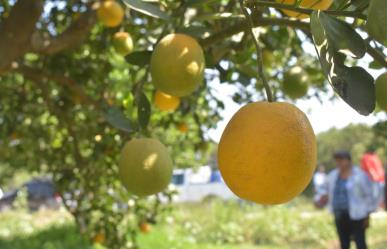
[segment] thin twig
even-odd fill
[[[386,68],[387,68],[387,63],[386,56],[381,52],[374,48],[368,43],[366,44],[367,48],[367,52],[371,57],[381,65]]]
[[[301,13],[310,15],[314,10],[315,9],[297,7],[293,5],[277,3],[275,2],[263,1],[259,1],[251,0],[248,2],[254,6],[266,7],[270,7],[280,9],[289,10]],[[358,11],[345,11],[329,10],[325,10],[324,12],[331,15],[337,16],[341,16],[357,18],[365,20],[368,18],[365,15]]]
[[[262,55],[262,51],[258,42],[259,35],[257,38],[255,35],[253,30],[254,28],[254,23],[250,15],[244,5],[244,0],[239,0],[240,5],[241,9],[247,20],[247,23],[249,28],[249,32],[253,40],[256,50],[257,57],[257,61],[258,75],[263,85],[266,92],[268,102],[272,102],[273,101],[273,97],[270,86],[269,85],[264,75],[263,68]]]
[[[206,48],[217,42],[222,41],[227,38],[233,35],[237,34],[241,32],[247,31],[248,24],[246,19],[235,24],[217,32],[208,37],[204,38],[199,41],[202,47]],[[310,32],[310,27],[309,23],[296,20],[287,19],[281,18],[258,18],[253,20],[254,27],[260,27],[276,25],[282,26],[286,26],[295,28],[303,30],[305,32]]]

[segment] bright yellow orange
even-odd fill
[[[312,9],[317,10],[325,10],[329,8],[333,1],[334,0],[302,0],[302,1],[299,6],[299,7]],[[283,9],[282,11],[287,15],[291,17],[294,17],[300,19],[304,19],[309,17],[309,15],[293,11]],[[287,4],[290,5],[294,5],[296,1],[297,0],[275,0],[279,3]]]
[[[182,133],[187,133],[189,130],[188,124],[184,122],[181,122],[183,123],[179,123],[177,126],[177,129]]]
[[[100,22],[101,22],[107,27],[115,27],[120,25],[123,20],[124,16],[124,11],[120,4],[117,2],[113,0],[108,0],[100,3],[100,5],[97,10],[97,16]]]
[[[305,114],[292,104],[284,103],[255,102],[245,105],[234,115],[222,134],[218,149],[218,158],[219,168],[225,182],[232,191],[241,198],[261,204],[278,204],[288,202],[302,192],[311,180],[316,164],[316,141],[314,132]]]
[[[195,91],[203,81],[205,65],[204,53],[201,47],[196,40],[189,36],[184,34],[169,34],[160,41],[155,48],[152,55],[150,66],[152,78],[152,82],[157,89],[170,95],[179,97],[188,95]]]
[[[180,102],[180,98],[178,97],[172,96],[167,94],[160,91],[156,91],[154,98],[154,103],[160,110],[165,111],[174,111],[179,106]]]

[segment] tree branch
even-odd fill
[[[260,46],[258,41],[259,39],[259,34],[258,32],[258,37],[255,36],[254,31],[254,24],[253,20],[251,16],[244,5],[244,0],[239,0],[240,7],[247,21],[249,33],[251,37],[252,38],[256,49],[257,59],[257,64],[258,76],[257,81],[259,78],[264,87],[266,93],[267,101],[272,102],[273,100],[273,94],[264,74],[263,68],[262,55],[262,50]]]
[[[3,21],[0,25],[0,75],[8,71],[12,63],[27,52],[30,46],[31,37],[35,29],[35,26],[43,11],[43,1],[39,0],[18,0],[12,9],[8,18]]]
[[[245,32],[249,30],[247,21],[243,21],[224,29],[206,38],[200,40],[200,44],[205,48],[206,48],[217,42],[221,41],[229,37],[241,32]],[[287,19],[271,18],[257,18],[253,20],[254,27],[259,27],[275,25],[283,26],[287,26],[295,28],[300,29],[308,33],[310,33],[309,23],[300,21]]]
[[[367,48],[367,53],[376,61],[382,66],[386,68],[387,68],[387,60],[385,55],[381,52],[374,48],[368,43],[366,44]]]
[[[61,34],[55,37],[45,37],[44,35],[37,33],[34,34],[31,44],[31,51],[34,52],[43,54],[50,55],[57,53],[63,50],[79,46],[88,36],[91,30],[97,22],[96,16],[94,10],[89,9],[88,11],[84,13],[74,22]]]
[[[266,7],[270,7],[274,8],[279,9],[289,10],[304,14],[307,14],[309,15],[316,10],[307,8],[297,7],[295,5],[278,3],[276,2],[262,1],[250,0],[249,3],[253,6]],[[358,11],[344,11],[328,10],[324,10],[324,13],[336,16],[341,16],[357,18],[365,20],[368,18],[365,15]]]

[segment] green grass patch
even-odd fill
[[[138,239],[141,249],[279,249],[307,248],[314,249],[334,248],[337,241],[331,215],[326,211],[314,210],[311,205],[304,201],[298,201],[291,204],[272,207],[267,207],[235,202],[212,201],[207,203],[177,205],[172,213],[168,216],[163,217],[159,224],[153,227],[149,234],[140,234]],[[0,249],[98,249],[89,244],[79,233],[71,216],[66,212],[43,211],[31,214],[24,211],[17,212],[7,212],[0,214]],[[371,249],[387,249],[387,217],[386,213],[378,213],[373,218],[368,234]]]

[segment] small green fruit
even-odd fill
[[[282,88],[284,93],[292,99],[297,99],[302,97],[306,95],[308,90],[308,79],[307,75],[301,67],[297,66],[295,66],[288,71],[284,73],[284,76]]]
[[[377,78],[375,82],[376,100],[378,107],[384,111],[387,112],[387,72],[385,72]]]
[[[159,141],[155,139],[145,138],[140,139],[134,139],[128,142],[124,147],[121,153],[121,158],[119,164],[119,175],[123,184],[129,192],[141,197],[155,194],[162,191],[167,187],[171,180],[172,174],[172,168],[173,164],[166,147]]]
[[[125,56],[129,54],[133,51],[133,42],[131,36],[126,32],[118,32],[114,34],[113,41],[113,46],[117,53],[123,56]]]

